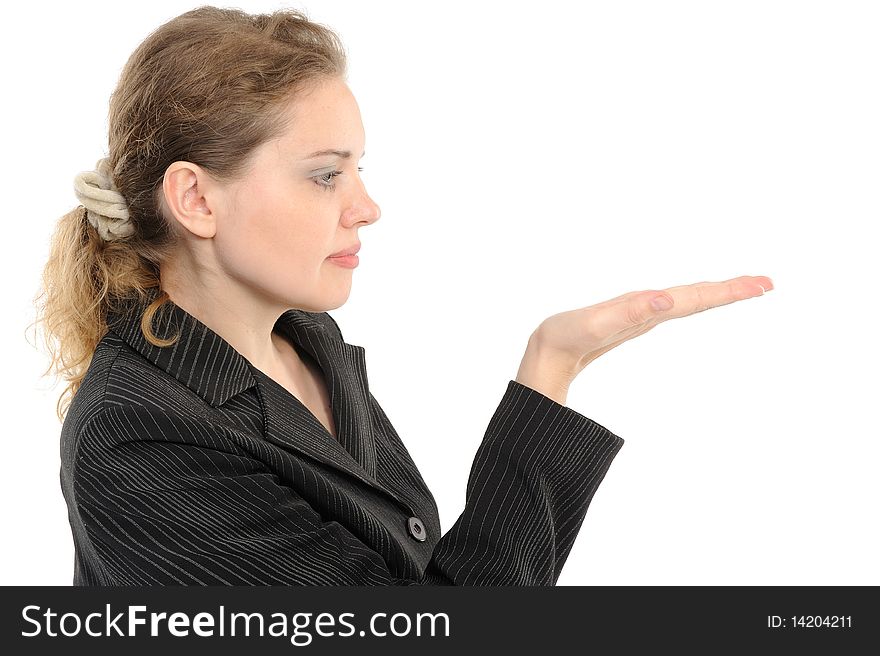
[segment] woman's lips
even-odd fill
[[[353,254],[352,255],[340,256],[332,256],[328,258],[331,262],[347,268],[353,268],[358,266],[359,261],[359,257]]]

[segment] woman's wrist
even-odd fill
[[[530,337],[529,342],[515,379],[517,382],[538,392],[562,405],[566,403],[569,386],[574,377],[573,373],[574,367],[565,361],[556,354],[546,349],[541,343],[540,336],[537,332]]]

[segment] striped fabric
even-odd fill
[[[624,441],[592,420],[514,380],[510,380],[477,451],[467,484],[465,508],[453,526],[443,535],[435,501],[406,447],[368,387],[364,347],[346,343],[331,315],[290,309],[279,318],[274,330],[289,339],[300,354],[319,364],[328,385],[337,438],[291,393],[255,367],[222,338],[177,305],[170,304],[153,324],[158,337],[181,335],[174,347],[152,347],[140,332],[141,303],[133,302],[108,318],[109,331],[101,341],[62,427],[60,480],[75,544],[73,585],[555,585],[595,492]]]

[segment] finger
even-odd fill
[[[741,276],[729,280],[718,282],[704,282],[668,288],[655,295],[663,297],[667,295],[673,300],[673,306],[666,310],[658,310],[657,313],[664,318],[675,318],[697,313],[713,308],[762,295],[767,291],[774,288],[771,279],[765,276]]]
[[[761,295],[774,287],[769,277],[742,276],[730,280],[718,282],[704,282],[644,292],[630,292],[590,308],[589,330],[591,334],[606,343],[612,342],[621,334],[639,327],[693,314],[710,308]],[[667,309],[659,309],[651,303],[657,297],[665,298],[673,304]]]
[[[662,296],[673,303],[672,295],[659,290],[644,292],[631,292],[597,305],[586,308],[591,313],[588,327],[591,334],[605,343],[619,343],[618,337],[624,333],[630,334],[634,331],[649,324],[658,322],[658,315],[666,315],[668,311],[660,311],[652,305],[652,301],[655,297]],[[661,321],[666,318],[672,318],[667,316],[659,319]]]

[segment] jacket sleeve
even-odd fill
[[[395,578],[380,555],[337,521],[327,521],[262,462],[249,456],[227,438],[210,434],[199,420],[135,406],[109,406],[90,419],[80,434],[74,487],[77,508],[104,585],[554,585],[595,491],[623,440],[589,419],[512,380],[478,450],[468,483],[465,510],[448,533],[441,537],[421,580]]]
[[[593,420],[514,380],[510,380],[506,391],[490,422],[473,462],[467,484],[464,511],[435,546],[425,574],[434,582],[450,585],[555,585],[581,526],[592,498],[624,441]],[[406,449],[395,432],[389,434],[405,454]]]

